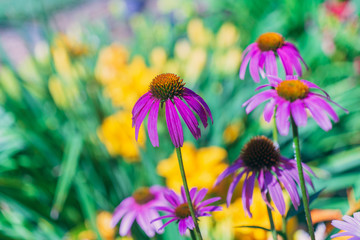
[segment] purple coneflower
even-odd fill
[[[161,223],[151,224],[150,222],[151,220],[160,216],[158,212],[153,207],[166,204],[166,200],[165,200],[163,195],[166,190],[166,188],[158,186],[153,186],[149,188],[145,187],[139,188],[134,192],[132,196],[125,199],[121,202],[115,210],[112,219],[112,227],[115,227],[117,223],[121,220],[120,228],[119,229],[119,233],[122,237],[130,234],[130,229],[135,219],[139,225],[143,230],[147,236],[152,237],[155,235],[155,232],[160,233],[163,231],[159,230]]]
[[[215,184],[216,185],[220,183],[224,178],[231,174],[236,174],[233,181],[229,187],[227,198],[227,205],[230,205],[233,193],[236,186],[243,176],[245,176],[242,192],[242,199],[245,212],[251,217],[250,206],[252,203],[252,199],[255,182],[257,179],[263,199],[270,208],[273,209],[268,200],[266,195],[269,194],[276,207],[281,214],[284,215],[286,210],[285,203],[282,193],[281,183],[289,194],[295,209],[300,205],[300,198],[297,189],[296,182],[299,186],[300,182],[298,175],[296,163],[295,159],[288,159],[280,155],[279,149],[275,146],[271,140],[263,136],[258,136],[251,139],[243,148],[241,152],[240,157],[219,176]],[[308,173],[304,172],[305,181],[313,187],[311,179]],[[314,174],[308,165],[302,164],[302,165],[309,173]]]
[[[280,135],[287,135],[289,130],[290,123],[288,120],[291,115],[297,126],[305,126],[307,123],[307,114],[306,109],[308,109],[314,119],[323,130],[328,131],[333,127],[327,115],[328,114],[336,123],[339,119],[338,116],[331,106],[326,102],[328,101],[338,106],[347,112],[348,111],[331,100],[329,96],[325,91],[315,84],[305,80],[298,80],[298,76],[287,76],[283,82],[280,78],[273,76],[268,76],[269,84],[258,87],[257,90],[269,86],[273,88],[265,91],[264,91],[254,96],[244,103],[243,106],[246,106],[246,113],[248,114],[260,104],[265,101],[270,99],[270,102],[265,106],[264,113],[264,119],[269,123],[274,113],[275,106],[277,106],[276,115],[276,122]],[[314,92],[310,92],[310,88],[320,89],[326,96]]]
[[[353,216],[355,216],[353,218],[349,216],[343,216],[343,221],[337,220],[333,220],[331,224],[338,229],[346,231],[347,232],[342,232],[332,235],[331,238],[346,236],[350,236],[353,237],[348,239],[355,240],[360,240],[360,212],[356,212]]]
[[[279,57],[284,67],[286,75],[293,75],[293,66],[297,74],[301,76],[302,74],[302,69],[301,62],[306,66],[304,61],[294,44],[285,41],[283,36],[281,34],[272,32],[261,34],[255,43],[250,44],[243,52],[243,60],[240,69],[239,75],[240,79],[244,79],[247,66],[249,64],[250,73],[255,83],[260,81],[259,75],[259,71],[264,79],[265,75],[263,69],[265,66],[265,71],[267,75],[273,75],[277,77],[278,73],[276,57],[276,53]]]
[[[166,199],[170,205],[169,207],[159,206],[154,209],[168,213],[167,215],[152,220],[152,222],[167,218],[172,218],[162,226],[159,230],[163,230],[166,226],[172,222],[177,221],[180,234],[184,235],[187,229],[194,230],[195,225],[190,213],[190,211],[186,197],[184,187],[181,187],[181,196],[177,195],[174,191],[170,190],[166,193],[164,195]],[[218,211],[223,208],[219,206],[207,206],[221,199],[220,197],[216,197],[212,198],[202,201],[207,193],[208,189],[204,188],[198,191],[197,192],[197,188],[192,188],[190,191],[190,195],[194,208],[196,218],[204,216],[211,216],[209,212]]]
[[[203,99],[193,91],[185,87],[182,79],[177,75],[170,73],[164,73],[155,77],[150,84],[149,91],[140,98],[136,103],[132,111],[133,128],[135,125],[135,134],[137,139],[140,127],[149,111],[148,124],[148,132],[151,143],[155,147],[159,147],[159,142],[157,130],[157,122],[159,107],[165,105],[165,112],[167,125],[171,139],[176,148],[183,146],[183,133],[180,119],[177,112],[178,111],[192,134],[196,139],[200,138],[201,134],[198,121],[191,109],[199,116],[202,123],[205,128],[207,127],[207,115],[213,121],[210,109]],[[188,104],[187,106],[183,100]]]

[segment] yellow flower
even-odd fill
[[[115,233],[115,228],[112,228],[111,225],[112,214],[110,212],[102,211],[98,213],[96,219],[96,224],[99,232],[102,237],[106,240],[110,240],[114,239]]]
[[[205,46],[209,45],[212,41],[213,37],[213,33],[208,29],[204,27],[202,20],[198,19],[194,19],[190,21],[187,27],[187,33],[190,40],[193,44],[201,46]]]
[[[96,66],[95,71],[95,75],[97,79],[103,84],[110,83],[108,82],[116,81],[118,76],[125,70],[127,63],[129,55],[128,51],[122,46],[115,44],[110,45],[110,46],[105,48],[100,51],[98,60]]]
[[[150,55],[150,62],[151,66],[152,66],[160,71],[162,70],[165,64],[167,59],[167,55],[165,50],[161,47],[157,47],[153,49]]]
[[[51,95],[54,101],[59,108],[67,108],[73,106],[75,102],[79,95],[79,92],[74,82],[64,81],[64,79],[61,79],[55,76],[51,76],[48,83],[48,87]]]
[[[185,78],[191,81],[191,80],[195,80],[199,77],[203,70],[205,66],[207,58],[207,53],[205,49],[200,47],[199,47],[192,50],[187,61],[184,72],[185,76]]]
[[[223,133],[223,137],[224,141],[226,144],[230,144],[237,140],[239,136],[243,133],[244,129],[244,125],[241,121],[237,121],[232,123],[227,126]]]
[[[126,161],[131,162],[135,162],[139,160],[139,145],[144,147],[145,140],[145,136],[144,129],[142,126],[139,133],[138,143],[136,142],[135,137],[135,132],[132,126],[131,116],[132,116],[130,111],[121,111],[106,118],[103,122],[101,126],[98,130],[98,135],[100,139],[104,144],[110,154],[114,156],[117,155],[123,156]]]
[[[217,177],[227,166],[224,162],[227,156],[227,152],[222,148],[214,146],[197,149],[190,143],[184,143],[182,149],[182,153],[184,165],[189,187],[208,188],[212,187]],[[182,181],[178,164],[176,153],[174,152],[169,158],[161,161],[158,166],[157,169],[158,174],[166,178],[166,185],[170,188],[178,191],[182,185]]]
[[[236,28],[232,23],[224,23],[219,30],[216,37],[216,43],[219,48],[227,48],[232,46],[238,41],[239,37],[239,33]]]
[[[174,48],[174,52],[175,56],[181,60],[186,60],[190,54],[191,52],[191,46],[188,40],[184,39],[177,41]]]
[[[86,55],[89,53],[89,47],[86,45],[75,40],[64,34],[59,34],[55,39],[54,41],[54,45],[57,47],[65,49],[70,56],[73,57],[78,57]]]

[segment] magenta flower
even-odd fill
[[[355,240],[360,240],[360,212],[356,212],[353,216],[355,216],[353,218],[349,216],[343,216],[343,221],[337,220],[333,220],[331,224],[338,229],[346,231],[347,232],[342,232],[332,235],[331,238],[346,236],[350,236],[352,237],[348,239]]]
[[[166,200],[165,200],[163,195],[166,190],[166,188],[158,186],[153,186],[149,188],[143,187],[138,189],[134,192],[132,196],[125,199],[118,205],[114,212],[112,219],[112,227],[115,227],[117,223],[121,220],[119,231],[119,235],[124,236],[129,235],[131,227],[135,220],[143,230],[147,236],[152,237],[157,233],[162,233],[162,231],[157,229],[161,228],[161,223],[157,223],[151,224],[150,222],[151,220],[160,216],[158,212],[153,207],[166,204]]]
[[[232,196],[236,186],[243,176],[245,176],[242,192],[242,201],[245,212],[251,217],[250,207],[252,203],[252,199],[255,182],[257,179],[263,199],[270,208],[273,209],[268,200],[266,195],[269,194],[280,214],[285,215],[285,202],[282,193],[281,183],[288,193],[296,210],[300,204],[300,198],[298,193],[296,184],[300,185],[300,181],[298,175],[297,165],[295,159],[288,159],[280,155],[279,149],[275,146],[271,140],[263,136],[258,136],[253,138],[244,146],[238,159],[222,173],[219,176],[215,184],[218,185],[223,179],[231,174],[234,175],[234,181],[230,184],[227,196],[227,205],[229,206],[231,202]],[[308,165],[302,164],[303,168],[305,169],[304,176],[306,182],[313,187],[313,185],[309,173],[314,174]]]
[[[168,214],[157,218],[151,221],[154,222],[167,218],[172,218],[162,226],[159,230],[163,230],[166,226],[172,222],[177,221],[180,234],[184,235],[187,229],[193,230],[195,226],[194,222],[191,216],[186,197],[184,187],[181,187],[181,196],[177,195],[174,191],[170,190],[166,193],[164,195],[169,204],[169,207],[161,206],[154,208],[160,211],[164,211]],[[196,218],[204,216],[211,216],[209,212],[219,211],[223,208],[219,206],[207,206],[221,199],[220,197],[216,197],[212,198],[202,201],[207,193],[208,190],[204,188],[197,192],[197,188],[192,188],[190,191],[190,195],[194,208]]]
[[[305,126],[307,123],[307,114],[306,109],[308,109],[314,119],[323,130],[328,131],[333,127],[327,115],[328,114],[336,123],[339,119],[336,113],[327,101],[331,102],[341,108],[346,112],[348,111],[331,100],[329,96],[325,91],[315,84],[305,80],[298,80],[297,76],[287,76],[283,82],[280,78],[272,76],[267,76],[269,80],[269,84],[260,86],[256,90],[269,86],[273,88],[265,91],[264,91],[254,96],[244,103],[243,106],[246,106],[246,113],[248,114],[260,104],[265,101],[270,99],[270,102],[265,106],[264,113],[264,119],[269,123],[274,113],[275,106],[277,106],[276,115],[276,122],[280,135],[287,135],[288,133],[290,124],[289,119],[291,115],[297,126]],[[311,88],[320,89],[326,96],[310,91]]]
[[[148,124],[148,132],[151,143],[155,147],[159,147],[159,142],[157,130],[157,123],[159,107],[165,105],[165,110],[166,120],[170,136],[175,148],[182,147],[184,139],[181,122],[177,112],[178,111],[192,134],[196,139],[200,138],[201,134],[198,122],[192,110],[199,116],[202,123],[205,128],[208,126],[207,117],[208,115],[213,123],[213,119],[209,107],[201,97],[191,90],[185,87],[182,79],[177,75],[170,73],[165,73],[157,76],[153,79],[150,85],[149,91],[140,98],[136,103],[132,111],[133,128],[135,125],[135,135],[137,140],[139,129],[147,114],[149,111]],[[183,100],[188,104],[187,106]]]
[[[279,57],[284,67],[286,75],[293,75],[293,66],[297,74],[301,76],[302,74],[302,69],[301,62],[307,67],[304,61],[296,47],[291,43],[284,40],[283,36],[277,33],[272,32],[268,32],[261,35],[256,42],[251,44],[244,50],[243,55],[243,60],[241,64],[239,75],[240,79],[244,79],[247,66],[249,63],[249,69],[252,77],[255,82],[260,82],[259,71],[263,79],[265,75],[263,70],[265,66],[265,71],[267,75],[272,75],[277,76],[278,74],[276,55]]]

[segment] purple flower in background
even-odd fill
[[[163,230],[166,226],[172,222],[177,221],[180,234],[184,235],[187,229],[193,230],[195,226],[189,210],[188,204],[185,193],[184,187],[181,187],[181,196],[177,195],[174,191],[171,190],[164,194],[166,199],[170,205],[169,207],[161,206],[154,208],[160,211],[163,211],[167,213],[167,215],[151,220],[154,222],[167,218],[172,218],[162,226],[159,230]],[[198,191],[197,192],[197,188],[192,188],[190,191],[190,195],[194,208],[196,218],[204,216],[211,216],[210,212],[216,211],[220,211],[223,207],[215,206],[207,206],[221,199],[220,197],[211,198],[206,200],[202,201],[207,193],[208,190],[204,188]]]
[[[290,123],[289,119],[290,115],[294,120],[297,126],[305,126],[307,123],[307,114],[306,109],[308,109],[314,119],[323,130],[328,131],[332,128],[331,122],[327,115],[328,114],[336,123],[339,119],[337,114],[327,101],[328,101],[340,107],[346,112],[349,112],[331,100],[329,96],[325,91],[315,84],[306,80],[298,80],[298,76],[287,76],[283,82],[280,78],[272,76],[268,76],[269,84],[260,86],[256,90],[266,87],[271,87],[273,88],[257,94],[244,103],[243,106],[246,106],[246,113],[248,114],[263,102],[270,99],[270,102],[265,106],[264,113],[264,119],[269,123],[274,113],[275,106],[277,106],[276,113],[276,122],[278,130],[281,135],[287,135],[289,130]],[[319,93],[310,92],[310,88],[320,89],[325,95],[317,94]]]
[[[242,192],[242,199],[245,212],[251,217],[250,206],[252,203],[252,199],[255,182],[257,179],[263,199],[270,208],[273,209],[268,200],[266,195],[269,194],[280,214],[284,215],[286,208],[284,198],[283,199],[281,183],[289,194],[295,209],[300,205],[300,198],[297,189],[296,183],[300,184],[296,162],[294,159],[288,159],[280,155],[279,149],[275,146],[271,140],[263,136],[258,136],[251,139],[243,148],[241,152],[240,157],[219,176],[215,184],[216,186],[226,177],[231,174],[234,175],[234,181],[230,184],[227,196],[227,205],[229,206],[231,202],[232,196],[236,186],[243,176],[245,176]],[[309,175],[309,173],[314,174],[308,165],[302,164],[302,165],[305,170],[304,175],[305,181],[313,187],[313,184]]]
[[[199,116],[202,123],[205,128],[208,126],[207,117],[209,116],[213,123],[213,119],[209,107],[201,97],[191,90],[185,87],[182,79],[177,75],[170,73],[165,73],[157,76],[153,79],[150,85],[149,91],[140,98],[136,103],[132,111],[133,128],[135,125],[135,135],[137,140],[139,129],[147,114],[149,111],[148,124],[148,132],[151,143],[155,147],[159,147],[159,142],[157,130],[157,123],[159,107],[165,105],[165,110],[166,120],[170,136],[175,148],[182,147],[184,139],[183,138],[183,132],[181,122],[177,112],[179,112],[185,123],[194,137],[196,139],[200,138],[201,134],[198,122],[192,110]],[[187,103],[186,105],[183,100]]]
[[[282,35],[272,32],[261,34],[255,43],[250,44],[243,52],[243,56],[239,74],[240,79],[244,79],[247,66],[249,64],[250,73],[252,77],[255,82],[260,82],[259,72],[264,79],[265,77],[264,68],[267,75],[272,75],[277,76],[278,74],[276,55],[279,57],[284,67],[286,75],[293,75],[293,68],[295,68],[296,73],[301,76],[302,74],[302,69],[301,62],[306,66],[304,61],[294,44],[285,41]]]
[[[345,216],[347,215],[343,216],[343,221],[337,220],[333,220],[331,224],[335,227],[341,230],[345,231],[346,232],[342,232],[332,235],[331,238],[346,236],[350,236],[352,237],[348,239],[355,240],[360,240],[360,212],[356,212],[353,216],[355,217]]]
[[[115,227],[117,223],[121,220],[120,228],[119,229],[119,233],[122,237],[130,234],[130,230],[133,223],[136,220],[139,225],[143,230],[147,236],[152,237],[155,235],[155,232],[162,233],[162,231],[158,230],[161,226],[161,222],[156,223],[152,224],[150,222],[151,220],[160,216],[154,208],[154,206],[164,205],[166,202],[163,195],[166,190],[166,188],[158,186],[153,186],[149,188],[143,187],[138,189],[134,192],[132,196],[125,199],[121,202],[115,210],[112,219],[112,227]]]

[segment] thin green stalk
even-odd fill
[[[283,239],[286,240],[287,240],[287,233],[286,228],[287,230],[286,225],[287,225],[286,218],[285,216],[282,216],[282,227]]]
[[[179,148],[176,148],[177,158],[178,158],[179,166],[182,178],[186,196],[189,207],[190,212],[193,220],[194,221],[195,229],[194,233],[195,233],[196,240],[202,240],[202,238],[199,226],[196,218],[194,209],[190,195],[187,183],[185,172],[182,157],[181,150],[180,146]]]
[[[278,132],[276,122],[276,117],[275,119],[277,107],[276,105],[274,109],[273,122],[273,141],[276,146],[279,146],[278,141]]]
[[[314,230],[310,213],[309,205],[305,183],[302,165],[301,160],[300,149],[298,133],[298,129],[292,117],[291,116],[291,121],[293,133],[293,139],[295,155],[298,171],[300,183],[300,187],[301,189],[303,202],[305,213],[308,229],[309,234],[311,238],[311,240],[315,240]]]
[[[273,240],[277,240],[277,234],[274,223],[270,207],[267,205],[266,204],[267,210],[267,211],[269,218],[271,230],[273,238]],[[269,196],[267,193],[267,198],[269,202],[271,201]]]
[[[191,239],[194,240],[196,240],[196,238],[195,234],[193,230],[190,230]]]

